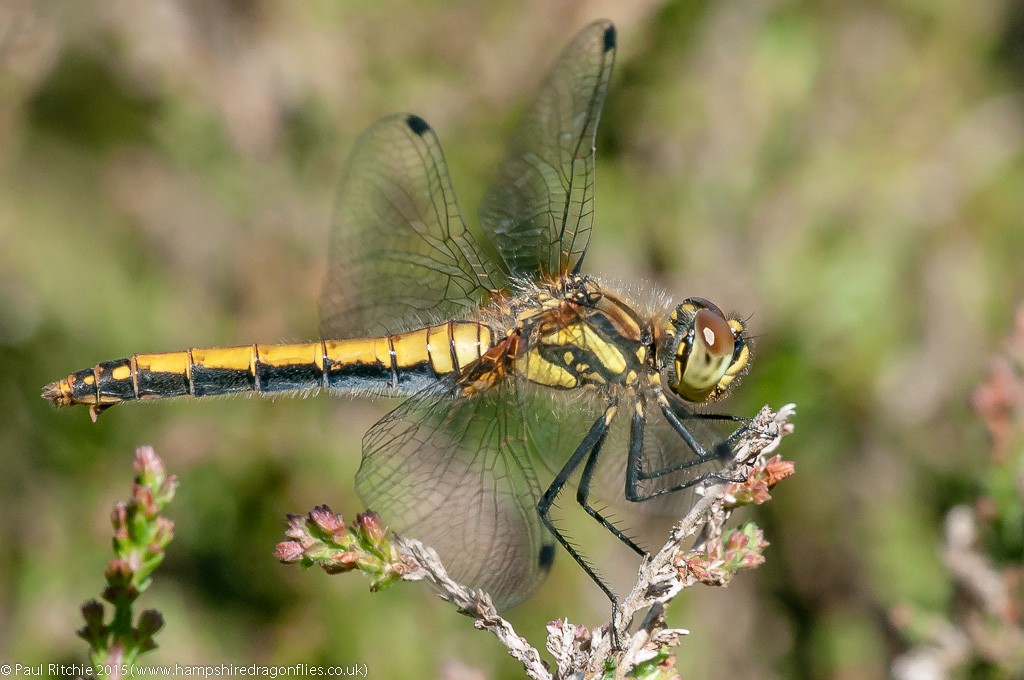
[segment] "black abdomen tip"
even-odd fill
[[[617,35],[616,30],[614,25],[609,25],[604,32],[603,41],[604,51],[606,52],[616,48]]]
[[[430,130],[430,125],[422,118],[414,114],[407,117],[406,122],[410,129],[416,134],[421,136]]]

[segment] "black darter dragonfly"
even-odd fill
[[[363,501],[392,527],[435,548],[454,578],[490,593],[496,603],[510,605],[526,597],[550,569],[557,540],[615,603],[614,592],[552,522],[549,511],[566,484],[575,483],[579,505],[641,556],[646,552],[604,516],[590,496],[605,476],[599,462],[609,460],[628,501],[639,502],[694,486],[717,475],[731,456],[730,437],[716,442],[699,436],[702,420],[717,417],[693,411],[694,406],[722,398],[748,363],[749,347],[743,323],[702,298],[691,297],[675,305],[654,294],[632,295],[613,290],[581,272],[591,234],[594,210],[595,136],[614,61],[616,31],[608,21],[587,26],[563,52],[525,112],[479,212],[483,239],[468,230],[460,212],[441,148],[433,129],[418,115],[395,115],[375,123],[359,138],[342,179],[331,245],[331,265],[322,298],[322,340],[298,344],[256,344],[135,355],[78,371],[45,387],[43,396],[59,406],[87,404],[93,416],[122,401],[251,392],[275,394],[323,389],[342,394],[401,395],[407,399],[368,430],[356,482]],[[553,481],[543,487],[537,472],[546,470]]]

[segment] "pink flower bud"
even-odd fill
[[[150,446],[141,446],[136,449],[134,457],[133,466],[137,476],[152,479],[164,477],[165,471],[164,466],[161,459],[155,454],[155,450]]]
[[[315,507],[308,515],[311,522],[323,531],[334,536],[344,532],[346,528],[342,515],[334,513],[328,505],[324,504]]]
[[[376,544],[384,540],[386,531],[378,514],[369,510],[356,516],[356,525],[361,529],[366,539]]]
[[[274,553],[276,558],[285,563],[291,563],[296,562],[302,559],[304,552],[302,545],[295,541],[285,541],[277,544]]]

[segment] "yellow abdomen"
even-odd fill
[[[59,406],[87,404],[94,418],[106,408],[123,401],[254,392],[269,393],[323,389],[349,393],[370,390],[408,395],[451,373],[457,372],[478,359],[492,346],[492,329],[478,322],[452,321],[403,333],[367,339],[324,340],[306,343],[200,348],[153,354],[137,354],[129,358],[103,362],[45,386],[43,396]]]

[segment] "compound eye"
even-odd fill
[[[707,309],[701,309],[694,316],[694,341],[702,343],[709,358],[716,359],[727,356],[731,357],[733,353],[735,344],[735,336],[727,320],[720,314]]]
[[[735,364],[734,355],[737,350],[737,335],[733,327],[718,309],[701,308],[694,312],[690,328],[676,348],[669,386],[675,393],[692,402],[701,402],[717,398],[724,392],[732,378],[729,374],[731,366]]]

